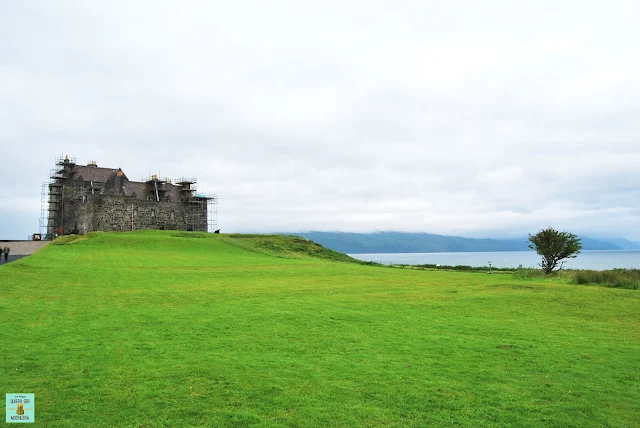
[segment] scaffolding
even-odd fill
[[[66,156],[60,156],[56,159],[55,168],[51,170],[50,177],[53,180],[63,179],[67,178],[71,178],[71,173],[76,164],[76,158],[72,156],[71,159],[68,155]]]
[[[213,233],[217,228],[217,214],[218,196],[210,193],[195,193],[191,198],[186,201],[189,207],[186,219],[187,230]]]
[[[62,155],[59,155],[56,159],[54,168],[50,170],[49,181],[42,184],[41,195],[41,214],[39,224],[41,234],[45,234],[45,239],[52,239],[57,232],[59,232],[63,225],[64,209],[63,203],[64,189],[64,180],[72,178],[73,174],[73,170],[76,164],[76,158]]]
[[[167,178],[162,178],[155,174],[147,178],[142,180],[142,181],[146,183],[150,195],[153,195],[153,198],[157,201],[164,200],[165,193],[170,189],[166,186],[171,184],[171,180]]]
[[[73,156],[69,157],[68,155],[61,155],[57,157],[56,161],[56,165],[61,165],[61,166],[69,164],[71,164],[75,165],[76,164],[76,160],[75,156]]]
[[[185,177],[181,177],[174,180],[176,184],[180,187],[180,198],[182,202],[188,202],[194,197],[194,193],[197,189],[197,182],[196,178],[190,177],[191,178]]]
[[[39,222],[39,232],[43,237],[47,233],[48,219],[48,210],[49,188],[49,182],[43,182],[41,188],[41,208]]]
[[[207,232],[211,233],[215,232],[219,232],[218,227],[217,215],[218,213],[218,196],[215,194],[211,194],[207,200]]]
[[[47,186],[48,187],[47,208],[48,214],[46,223],[47,225],[46,235],[52,238],[61,226],[62,228],[63,198],[64,186],[60,180],[51,180]]]

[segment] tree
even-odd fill
[[[542,256],[542,260],[539,264],[546,274],[549,274],[555,270],[560,270],[564,265],[564,259],[576,257],[582,248],[581,242],[577,235],[567,232],[559,232],[550,227],[540,231],[534,235],[529,234],[529,248],[534,249],[538,254]]]

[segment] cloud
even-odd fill
[[[56,157],[69,152],[81,162],[96,160],[100,166],[122,167],[132,180],[157,172],[170,177],[197,175],[200,189],[220,195],[219,224],[224,231],[400,230],[480,236],[523,235],[544,226],[640,239],[638,190],[640,147],[639,103],[640,99],[640,59],[631,54],[640,35],[634,20],[640,10],[634,1],[612,1],[606,5],[577,2],[437,1],[363,2],[240,1],[236,2],[116,1],[102,4],[76,1],[54,2],[43,0],[0,4],[0,137],[3,184],[0,194],[0,237],[22,237],[37,230],[41,187]]]

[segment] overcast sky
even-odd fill
[[[219,226],[223,232],[322,231],[414,231],[477,237],[523,236],[547,226],[578,233],[640,239],[640,1],[417,0],[229,1],[55,1],[1,0],[0,9],[0,239],[23,239],[38,230],[42,187],[58,156],[70,154],[82,165],[94,159],[101,167],[122,168],[131,180],[139,180],[155,172],[168,177],[197,176],[199,190],[219,194]]]

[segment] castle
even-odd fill
[[[164,179],[154,175],[143,181],[131,181],[120,168],[116,169],[99,167],[95,161],[91,161],[85,166],[76,164],[75,159],[67,157],[56,160],[56,167],[52,170],[48,186],[46,230],[46,237],[50,239],[63,234],[83,234],[93,231],[128,231],[144,229],[160,229],[211,232],[217,225],[217,195],[196,193],[196,178],[181,178],[176,180],[174,185],[170,179]]]

